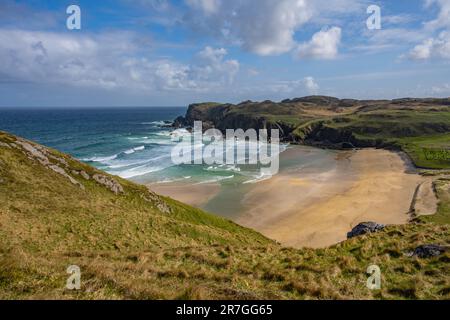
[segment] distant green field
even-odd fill
[[[351,132],[356,139],[362,141],[377,141],[388,144],[397,146],[409,155],[416,166],[423,168],[438,169],[450,169],[450,133],[446,128],[450,127],[450,112],[433,112],[402,110],[385,110],[380,111],[333,118],[325,121],[325,127],[333,128],[338,132]]]
[[[394,139],[401,147],[412,159],[418,167],[436,169],[450,169],[450,133],[445,134],[419,137],[401,138]]]

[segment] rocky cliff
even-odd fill
[[[223,132],[227,129],[279,129],[282,140],[295,143],[318,145],[336,148],[371,147],[393,147],[397,145],[392,139],[438,134],[444,134],[450,132],[450,98],[442,99],[419,99],[409,98],[393,100],[365,100],[345,99],[323,96],[310,96],[301,98],[289,99],[278,102],[267,101],[259,102],[247,101],[237,104],[200,103],[190,105],[185,116],[178,118],[173,125],[177,127],[183,126],[188,127],[193,126],[194,121],[202,121],[204,130],[214,127]]]

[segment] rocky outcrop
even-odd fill
[[[118,194],[124,193],[124,189],[123,188],[117,181],[112,178],[105,175],[98,174],[94,174],[96,175],[93,175],[93,179],[98,183],[106,187],[112,191],[113,193]]]
[[[85,180],[90,180],[90,176],[84,171],[81,171],[80,174]]]
[[[433,257],[438,256],[444,253],[448,250],[448,247],[439,245],[431,244],[425,244],[427,245],[423,245],[419,246],[413,251],[412,256],[416,256],[420,258],[429,258]]]
[[[239,112],[245,108],[251,108],[252,105],[257,106],[259,104],[249,101],[238,105],[225,104],[223,105],[209,103],[205,104],[194,104],[190,105],[185,117],[179,117],[174,121],[172,126],[176,128],[185,127],[193,127],[195,121],[201,121],[203,126],[203,130],[207,130],[211,128],[215,128],[225,133],[227,129],[242,129],[244,130],[253,129],[257,131],[261,129],[267,129],[270,137],[270,129],[278,129],[280,133],[280,139],[284,141],[291,141],[291,135],[295,127],[287,123],[272,121],[267,117],[258,113],[244,112]],[[267,102],[264,102],[272,107],[276,105],[272,102]]]
[[[53,164],[49,164],[48,167],[48,168],[57,173],[67,178],[72,184],[77,185],[82,189],[85,189],[85,187],[75,179],[71,176],[62,168],[58,166]]]
[[[65,159],[52,153],[46,148],[37,144],[33,144],[23,139],[19,138],[13,143],[9,144],[3,143],[6,145],[19,149],[31,160],[36,161],[48,169],[68,179],[73,184],[78,186],[84,190],[85,188],[83,184],[76,180],[73,176],[80,176],[86,180],[90,180],[91,176],[83,170],[80,171],[71,169],[69,165]],[[97,183],[104,186],[110,190],[116,195],[124,193],[124,190],[121,184],[111,177],[101,174],[94,174],[92,177]]]
[[[171,207],[159,196],[155,193],[149,189],[148,189],[147,193],[143,194],[141,197],[146,201],[151,203],[156,208],[163,213],[171,213],[172,211]]]
[[[380,231],[384,229],[386,225],[376,223],[374,222],[364,222],[359,224],[355,227],[349,232],[347,233],[347,237],[348,239],[362,235],[369,233],[372,233]]]
[[[176,128],[180,128],[188,126],[188,125],[184,117],[182,116],[180,116],[176,118],[172,124],[171,127]]]
[[[33,144],[25,140],[18,138],[11,146],[15,147],[25,153],[30,160],[37,161],[42,165],[56,173],[61,175],[68,179],[71,183],[78,186],[82,189],[85,189],[84,185],[83,185],[66,172],[67,167],[68,169],[68,165],[65,159],[54,155],[49,152],[49,150],[42,146],[35,144]]]
[[[12,147],[8,144],[3,142],[0,142],[0,147],[9,148],[10,148]]]

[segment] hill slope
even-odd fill
[[[449,244],[450,182],[444,179],[437,181],[436,187],[441,200],[438,214],[405,226],[387,228],[382,232],[353,239],[330,248],[321,250],[284,248],[255,232],[228,221],[155,194],[141,186],[97,170],[58,152],[6,133],[0,133],[0,299],[26,298],[101,299],[132,299],[223,298],[227,299],[378,298],[450,298],[449,253],[427,259],[406,255],[418,245],[429,243]],[[373,263],[380,265],[383,279],[381,290],[371,291],[366,288],[366,268]],[[81,290],[71,291],[65,289],[68,265],[78,265],[81,269]]]

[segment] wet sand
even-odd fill
[[[286,246],[301,247],[326,247],[347,239],[345,234],[360,222],[371,221],[386,224],[402,224],[408,222],[413,198],[419,185],[424,184],[423,188],[429,188],[425,177],[410,172],[408,164],[400,154],[385,150],[365,149],[356,151],[337,152],[335,156],[335,165],[320,171],[301,168],[286,168],[273,178],[253,184],[245,189],[245,192],[240,199],[240,210],[234,219],[237,223],[254,229]],[[176,184],[158,184],[149,186],[154,191],[197,207],[204,207],[221,192],[221,184],[184,185]],[[305,152],[294,147],[283,153],[281,157],[294,159]],[[424,189],[419,194],[430,193]]]

